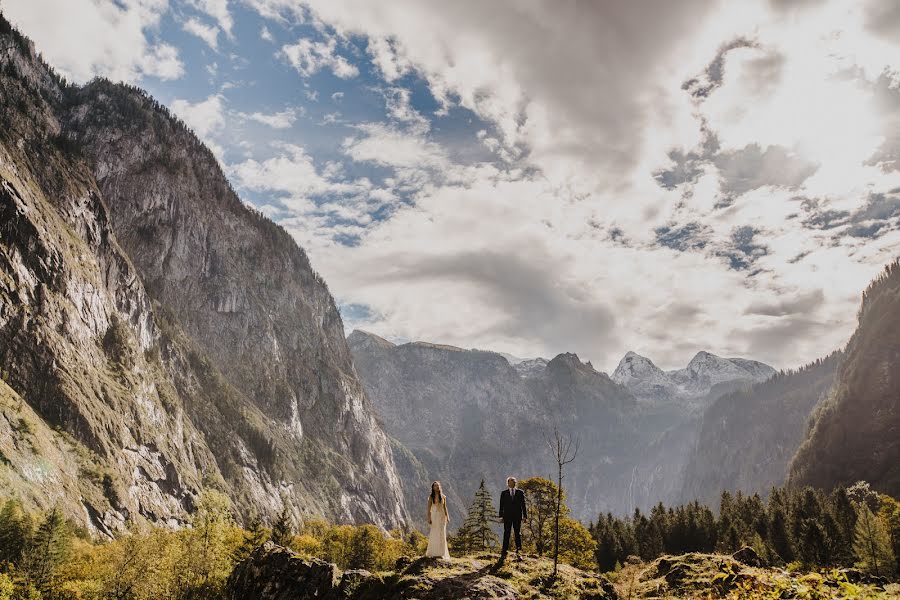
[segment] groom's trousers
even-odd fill
[[[508,520],[504,518],[504,530],[502,548],[502,553],[506,554],[509,549],[511,532],[514,530],[515,536],[515,543],[517,552],[521,551],[522,546],[521,531],[521,519]]]

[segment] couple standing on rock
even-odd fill
[[[504,527],[503,540],[500,561],[504,560],[509,549],[511,532],[515,532],[516,558],[520,558],[522,544],[521,531],[521,523],[528,520],[526,503],[524,492],[517,488],[517,481],[515,477],[508,477],[507,482],[507,488],[501,494],[500,498],[498,519],[503,521]],[[446,497],[444,495],[439,481],[434,481],[431,487],[431,492],[428,499],[428,521],[430,528],[428,543],[425,556],[429,557],[450,558],[447,540],[447,527],[449,520]]]

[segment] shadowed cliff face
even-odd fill
[[[790,482],[796,485],[810,485],[827,489],[861,480],[869,482],[875,489],[893,496],[900,494],[900,261],[895,261],[864,291],[857,329],[848,344],[831,393],[814,411],[806,438],[791,463]]]
[[[685,470],[682,497],[683,502],[698,499],[707,505],[715,506],[723,490],[768,494],[773,486],[781,485],[786,479],[790,460],[803,440],[810,414],[818,402],[826,397],[832,387],[842,354],[836,353],[796,371],[778,374],[768,381],[722,396],[704,412],[697,440]]]
[[[283,230],[241,205],[211,154],[185,127],[139,90],[98,80],[83,88],[65,87],[39,59],[30,43],[0,22],[0,42],[14,47],[0,61],[1,128],[0,145],[0,377],[33,409],[37,418],[67,434],[73,451],[59,459],[85,463],[48,466],[92,473],[75,489],[55,492],[70,514],[103,530],[133,519],[176,523],[187,518],[201,489],[210,485],[226,490],[241,514],[273,518],[286,503],[298,518],[309,513],[347,521],[369,521],[392,528],[406,519],[388,439],[378,425],[353,368],[334,301],[302,251]],[[51,504],[52,478],[35,476],[33,500],[38,506]],[[40,460],[17,446],[1,467],[26,472],[27,460]],[[13,421],[28,410],[11,402],[3,411]]]

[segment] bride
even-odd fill
[[[449,521],[446,498],[442,492],[440,481],[434,481],[431,487],[431,492],[428,499],[428,523],[431,525],[425,557],[437,557],[449,560],[450,557],[447,542],[446,532]]]

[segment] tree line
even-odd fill
[[[896,557],[900,552],[900,504],[892,497],[874,492],[866,483],[860,482],[848,488],[838,487],[830,493],[808,487],[800,489],[774,488],[765,502],[758,494],[722,493],[717,515],[708,507],[695,502],[671,508],[658,504],[647,515],[638,509],[628,519],[606,514],[590,525],[589,530],[596,543],[596,563],[600,571],[614,571],[632,555],[648,562],[664,554],[683,554],[689,552],[710,552],[733,553],[744,547],[751,547],[765,564],[812,568],[837,566],[858,568],[881,577],[894,577],[898,574]]]

